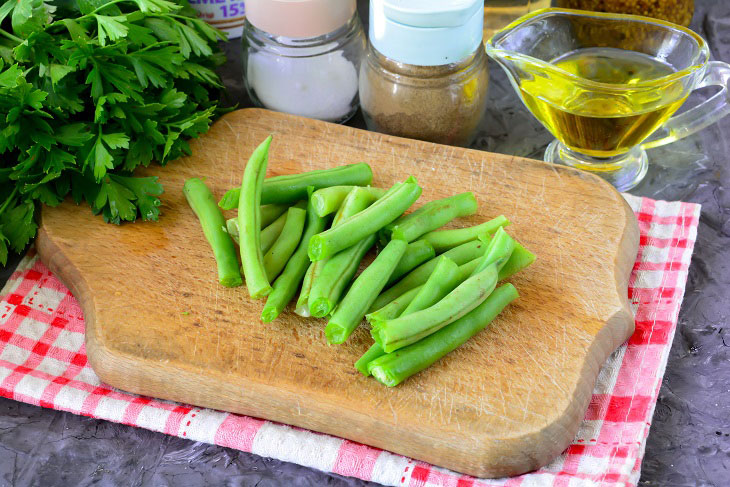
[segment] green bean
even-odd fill
[[[367,377],[371,375],[368,369],[368,364],[375,359],[385,354],[382,348],[377,343],[373,343],[365,353],[356,361],[354,365],[357,370]]]
[[[367,316],[369,322],[371,316],[376,319],[385,320],[400,316],[413,298],[423,285],[421,284],[409,290],[397,297],[394,292],[392,295],[386,295],[390,290],[385,293],[381,294],[371,307]],[[535,255],[530,252],[519,243],[515,241],[515,247],[510,257],[499,272],[498,280],[501,281],[507,279],[521,270],[529,266],[535,259]],[[459,281],[463,281],[471,275],[482,259],[480,256],[470,261],[459,266]],[[376,308],[378,301],[385,302],[382,307]],[[386,299],[381,299],[382,295]],[[443,257],[448,254],[442,254]]]
[[[469,241],[476,240],[478,236],[487,233],[491,235],[500,227],[508,226],[510,223],[508,219],[501,215],[493,219],[478,225],[464,228],[432,231],[425,234],[421,238],[429,242],[433,247],[438,255],[441,253]]]
[[[266,254],[269,251],[281,234],[286,224],[287,218],[287,212],[285,211],[282,215],[269,225],[261,230],[261,238],[260,236],[262,253]],[[305,199],[286,209],[294,208],[307,209],[307,202]]]
[[[329,169],[317,170],[296,174],[285,175],[269,178],[265,181],[262,197],[262,203],[283,203],[295,201],[307,197],[307,187],[312,186],[316,190],[326,187],[343,185],[366,186],[372,183],[372,171],[369,165],[365,163],[357,163]]]
[[[356,187],[348,193],[345,199],[341,204],[332,222],[332,227],[336,227],[344,220],[370,206],[377,198],[373,192],[368,191],[364,188]],[[325,266],[327,259],[312,262],[303,283],[299,298],[296,305],[295,312],[301,316],[310,317],[309,304],[309,297],[312,287],[318,278]]]
[[[286,204],[268,204],[260,206],[261,220],[261,229],[265,228],[287,211],[290,205]],[[304,206],[297,206],[306,208],[306,201],[302,202],[301,201],[298,203],[304,203]]]
[[[313,203],[318,215],[322,217],[337,211],[350,191],[357,186],[332,186],[317,190],[312,194]],[[385,189],[367,186],[362,188],[372,194],[376,199],[382,197],[385,193]]]
[[[315,190],[327,187],[344,185],[367,186],[372,182],[372,171],[369,165],[365,163],[358,163],[329,169],[317,170],[302,173],[277,176],[266,179],[263,184],[261,200],[261,204],[284,204],[307,198],[307,188],[312,186]],[[235,209],[235,204],[240,196],[240,192],[236,187],[226,193],[220,203]]]
[[[403,255],[408,244],[401,240],[391,240],[373,261],[355,280],[331,317],[325,329],[325,334],[330,344],[341,344],[348,338],[362,320],[367,310],[385,285],[388,278]]]
[[[287,219],[286,211],[270,224],[261,230],[260,239],[262,253],[266,253],[271,248],[283,229]],[[234,217],[226,221],[226,225],[228,232],[236,243],[240,245],[239,238],[238,218]],[[299,205],[295,205],[295,207],[299,207]]]
[[[317,317],[323,317],[330,313],[338,302],[345,288],[355,274],[364,256],[375,242],[376,236],[372,234],[354,245],[336,254],[327,261],[319,277],[315,278],[310,294],[308,303],[311,315]]]
[[[273,321],[284,309],[294,296],[310,263],[307,252],[309,238],[323,230],[327,220],[318,216],[311,203],[307,209],[307,222],[300,242],[296,250],[287,263],[283,271],[273,283],[273,291],[269,294],[261,315],[261,320],[266,323]]]
[[[532,264],[535,260],[536,256],[519,243],[507,235],[503,228],[498,228],[494,235],[495,239],[498,233],[504,233],[503,238],[509,238],[512,242],[508,245],[513,245],[513,250],[507,261],[501,264],[498,278],[500,281],[508,278]],[[488,244],[492,237],[487,234],[484,234],[478,237],[483,243]]]
[[[473,275],[485,269],[488,265],[495,264],[498,272],[502,269],[513,252],[515,247],[515,242],[507,233],[503,227],[499,227],[493,237],[486,234],[479,237],[479,240],[487,246],[484,256],[479,264],[472,274]]]
[[[396,267],[386,285],[388,286],[395,282],[401,277],[423,263],[431,259],[435,256],[435,252],[432,246],[426,240],[418,240],[409,244],[405,253]]]
[[[432,274],[419,290],[401,315],[402,316],[425,309],[435,304],[449,293],[461,282],[460,277],[459,266],[447,257],[441,256]]]
[[[431,259],[413,270],[395,284],[380,295],[373,304],[371,308],[373,311],[379,309],[386,305],[394,299],[409,290],[426,282],[426,281],[433,271],[437,263],[437,259]],[[474,240],[456,247],[442,254],[460,265],[483,255],[486,247],[483,243],[478,240]]]
[[[374,359],[367,364],[368,372],[372,374],[376,380],[389,387],[394,387],[409,377],[425,369],[450,352],[454,350],[485,328],[510,303],[520,296],[512,284],[506,284],[494,290],[481,304],[459,319],[434,333],[413,344],[392,353],[383,355]]]
[[[307,257],[308,267],[303,279],[300,292],[299,297],[295,305],[295,314],[304,317],[310,317],[311,315],[309,311],[308,303],[309,295],[313,281],[313,275],[316,267],[314,262],[309,261],[308,254]]]
[[[407,292],[376,312],[367,315],[368,322],[382,321],[399,317],[429,307],[437,302],[452,290],[457,284],[465,279],[483,258],[478,258],[469,263],[458,266],[452,261],[443,255],[440,261],[426,283]],[[374,343],[355,364],[356,369],[367,377],[370,373],[367,368],[369,362],[386,353],[378,343]]]
[[[368,316],[369,321],[375,315],[375,319],[390,314],[388,318],[379,319],[391,319],[430,307],[450,292],[459,283],[464,272],[460,272],[460,267],[447,257],[442,256],[433,272],[425,284],[414,289],[389,304],[381,310]],[[355,364],[356,369],[366,376],[370,375],[367,366],[369,362],[385,353],[382,347],[375,342],[368,350]],[[398,302],[402,297],[402,302],[408,303],[404,310]],[[412,294],[412,298],[405,295]],[[479,258],[474,261],[483,260]]]
[[[238,218],[236,217],[226,220],[226,231],[237,246],[239,243],[239,239]]]
[[[383,321],[399,317],[418,293],[423,286],[424,285],[420,285],[407,291],[379,309],[369,312],[366,316],[367,321],[371,323],[374,321]],[[371,304],[371,311],[373,307]]]
[[[393,319],[384,321],[371,321],[372,326],[371,333],[375,341],[388,353],[413,343],[451,323],[478,306],[494,289],[498,280],[498,270],[502,260],[506,260],[511,252],[514,244],[509,245],[509,240],[496,238],[491,241],[482,260],[492,259],[492,263],[463,282],[437,303],[425,309]]]
[[[396,297],[386,305],[377,310],[373,310],[374,306],[371,306],[371,311],[366,315],[366,319],[371,323],[371,319],[383,321],[401,316],[410,303],[424,286],[424,283],[417,286]],[[481,261],[483,257],[478,257],[457,267],[458,268],[458,277],[457,282],[461,282],[470,277]],[[439,257],[445,257],[445,254],[441,256]]]
[[[370,235],[375,233],[389,223],[393,221],[414,203],[423,191],[412,176],[405,183],[398,183],[388,190],[385,195],[363,211],[343,221],[339,225],[313,237],[310,241],[309,248],[310,259],[314,261],[328,257],[355,244]]]
[[[306,211],[292,206],[287,212],[286,222],[279,236],[276,241],[270,249],[264,256],[264,266],[269,280],[273,281],[283,269],[289,259],[296,249],[301,239],[305,223]]]
[[[262,252],[265,254],[271,247],[279,236],[286,222],[286,211],[272,223],[261,230],[260,237],[260,241]],[[236,243],[240,245],[240,233],[238,225],[238,218],[234,217],[226,221],[226,225],[228,232]]]
[[[265,255],[274,244],[281,234],[287,221],[287,216],[288,212],[285,212],[269,225],[262,229],[260,239],[262,252]]]
[[[273,136],[270,136],[256,148],[249,159],[244,171],[238,207],[238,212],[240,236],[240,253],[247,289],[252,298],[257,299],[268,295],[272,288],[269,283],[263,263],[263,254],[260,247],[260,214],[261,192],[268,162],[268,150]]]
[[[237,209],[239,201],[240,195],[240,187],[236,187],[231,189],[227,191],[219,201],[218,206],[223,210],[230,210]]]
[[[227,287],[241,286],[242,282],[235,246],[230,236],[225,229],[225,220],[219,209],[217,208],[212,194],[203,181],[197,178],[191,178],[184,182],[183,192],[189,204],[199,220],[206,238],[212,249],[217,266],[219,283]]]
[[[499,280],[503,280],[508,278],[532,264],[536,259],[535,255],[520,244],[519,242],[515,241],[515,247],[510,257],[499,272]]]
[[[269,225],[280,216],[286,212],[290,205],[288,204],[268,204],[260,207],[261,217],[261,227],[263,228]],[[218,203],[219,207],[224,210],[230,210],[237,209],[240,195],[240,188],[233,188],[225,193]]]
[[[472,192],[465,192],[446,198],[432,201],[425,204],[411,214],[405,215],[385,227],[385,233],[392,238],[402,239],[411,242],[426,233],[438,229],[455,218],[474,214],[477,210],[477,202]]]

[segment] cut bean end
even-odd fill
[[[329,300],[325,298],[319,298],[314,301],[310,307],[309,311],[313,317],[321,318],[326,316],[332,310],[332,306]]]

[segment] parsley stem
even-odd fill
[[[138,53],[146,51],[153,48],[165,45],[170,45],[175,44],[171,41],[160,41],[145,47],[137,50],[135,54]]]
[[[129,0],[113,0],[108,2],[101,5],[88,14],[85,15],[80,18],[83,18],[92,16],[101,10],[102,10],[112,5],[114,5],[120,3],[136,3]]]
[[[18,192],[18,187],[16,186],[9,196],[0,208],[0,214],[2,214],[6,209],[9,205],[12,200],[14,199]]]
[[[2,29],[0,29],[0,34],[1,34],[7,38],[18,43],[22,43],[25,41],[24,40]]]

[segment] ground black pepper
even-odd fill
[[[371,47],[361,67],[360,80],[360,98],[365,119],[370,129],[394,135],[451,145],[468,145],[474,136],[476,129],[486,110],[488,80],[487,59],[482,46],[462,61],[440,66],[420,66],[396,62],[384,56]]]

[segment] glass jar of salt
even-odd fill
[[[250,0],[246,2],[247,16],[243,33],[243,61],[245,86],[255,105],[282,112],[338,123],[348,120],[358,109],[358,77],[360,62],[366,47],[366,39],[356,9],[356,0]]]
[[[468,145],[473,139],[486,110],[488,80],[487,58],[482,44],[484,0],[371,0],[369,33],[370,47],[360,69],[360,103],[369,129],[394,135],[452,145]]]

